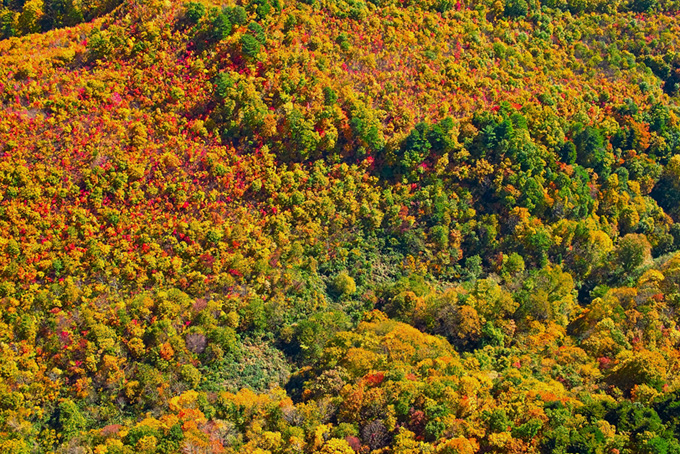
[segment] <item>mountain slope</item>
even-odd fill
[[[676,452],[678,430],[673,411],[678,386],[677,265],[680,170],[677,95],[679,77],[677,4],[668,2],[542,4],[523,1],[462,3],[328,1],[304,3],[259,0],[238,5],[129,1],[45,32],[0,41],[0,271],[2,369],[0,375],[0,446],[6,452],[615,452]]]

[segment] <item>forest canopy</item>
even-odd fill
[[[228,0],[224,2],[159,0],[7,0],[0,11],[0,453],[248,453],[267,454],[680,453],[680,111],[680,4],[673,0],[399,0]]]

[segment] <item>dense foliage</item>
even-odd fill
[[[145,0],[79,2],[67,0],[11,1],[3,3],[0,63],[0,452],[17,453],[421,453],[680,453],[680,113],[680,26],[677,1],[445,0],[257,0],[226,4]]]

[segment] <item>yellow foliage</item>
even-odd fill
[[[638,280],[638,286],[641,287],[647,284],[650,285],[657,285],[665,279],[664,274],[658,270],[650,269],[645,272]]]
[[[434,452],[434,448],[429,444],[422,441],[416,441],[414,433],[402,427],[394,438],[393,451],[394,454],[421,454],[430,452]]]
[[[489,434],[488,438],[489,444],[497,448],[504,448],[512,439],[512,435],[508,432],[502,432],[496,433]]]
[[[318,452],[321,454],[354,454],[355,452],[349,445],[345,440],[334,438],[328,440]]]
[[[197,397],[198,399],[198,393],[193,390],[189,390],[178,396],[174,397],[169,400],[169,406],[170,410],[174,412],[178,412],[186,409],[195,408]]]
[[[332,427],[332,424],[323,424],[325,425],[320,425],[315,428],[313,434],[313,448],[318,451],[323,446],[328,435]]]
[[[155,452],[157,443],[156,437],[151,435],[147,435],[139,439],[135,447],[138,452],[143,453],[151,453]]]
[[[468,439],[464,437],[456,437],[458,438],[451,439],[437,445],[436,450],[436,454],[475,454],[479,449],[479,445],[475,439]]]

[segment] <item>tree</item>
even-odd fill
[[[192,2],[187,3],[185,15],[188,22],[194,25],[198,23],[205,14],[205,7],[202,3],[198,2]]]
[[[232,25],[228,18],[226,14],[220,13],[213,19],[212,26],[212,36],[215,41],[221,41],[227,37],[231,33],[232,29]]]
[[[266,42],[266,39],[264,30],[262,26],[256,22],[250,22],[247,29],[249,34],[253,35],[263,46]]]
[[[240,41],[242,54],[248,58],[252,59],[256,58],[260,51],[261,44],[255,37],[250,34],[243,34]]]
[[[353,278],[348,275],[346,271],[342,271],[335,276],[332,282],[332,289],[334,293],[342,297],[352,296],[356,291],[356,284]]]
[[[29,2],[24,5],[21,13],[17,21],[17,25],[20,32],[23,35],[40,32],[40,26],[39,19],[42,13],[40,6],[32,2]]]
[[[575,164],[577,157],[577,153],[576,148],[573,142],[567,140],[562,147],[561,151],[561,155],[562,161],[568,164]]]
[[[64,436],[66,439],[70,439],[86,429],[87,425],[87,421],[74,401],[66,399],[58,405],[57,418],[59,430]]]
[[[9,38],[17,34],[17,25],[16,18],[17,14],[13,11],[6,9],[8,10],[0,10],[0,34],[4,39]]]
[[[451,343],[459,348],[466,349],[474,348],[478,343],[481,338],[482,332],[481,320],[476,310],[472,307],[468,305],[459,306],[454,303],[447,303],[438,310],[437,317],[438,327],[437,325],[436,332],[445,336]]]
[[[245,24],[248,18],[246,10],[240,6],[236,6],[226,11],[230,20],[234,25],[241,25]]]
[[[408,321],[411,317],[416,308],[419,299],[413,291],[403,291],[391,298],[385,308],[386,313],[392,317],[401,320]]]
[[[663,170],[660,178],[651,193],[652,197],[659,203],[659,205],[678,221],[680,217],[680,155],[675,155],[669,161]]]
[[[67,4],[66,0],[47,0],[43,2],[43,16],[41,20],[41,24],[43,31],[46,31],[63,25],[64,17],[66,12]]]
[[[229,96],[230,90],[234,87],[235,83],[229,73],[225,72],[220,72],[217,76],[214,83],[214,92],[218,100],[223,101]]]
[[[340,439],[334,438],[330,438],[323,446],[319,452],[321,454],[354,454],[355,450],[349,445],[347,441]]]
[[[632,11],[640,13],[652,11],[656,8],[658,4],[658,0],[633,0],[629,2],[629,7]]]
[[[451,131],[454,125],[453,121],[450,117],[446,117],[428,129],[425,135],[427,140],[431,146],[432,151],[440,155],[449,150],[452,146]]]
[[[576,124],[576,130],[574,134],[574,142],[577,153],[577,162],[585,168],[592,168],[601,173],[605,164],[605,148],[604,139],[600,130],[589,125],[584,127]]]
[[[266,19],[269,15],[271,11],[272,7],[268,0],[254,0],[249,4],[249,8],[254,10],[259,20]]]
[[[524,0],[508,0],[505,4],[504,14],[508,17],[512,18],[516,18],[525,17],[528,12],[528,3]]]
[[[390,436],[383,422],[379,420],[374,420],[365,425],[362,429],[361,432],[362,439],[366,445],[368,445],[371,450],[376,450],[384,447],[388,445],[390,441]]]
[[[668,365],[666,360],[660,353],[644,349],[630,354],[608,373],[606,378],[607,382],[618,387],[624,392],[629,393],[635,385],[645,384],[660,389],[666,378]]]
[[[72,26],[83,21],[83,15],[81,9],[71,0],[45,0],[43,3],[43,15],[41,19],[41,24],[43,31],[47,31],[56,28],[67,26]]]
[[[625,272],[630,272],[644,263],[651,260],[651,246],[644,234],[627,234],[619,242],[616,252],[618,258],[618,262]]]

